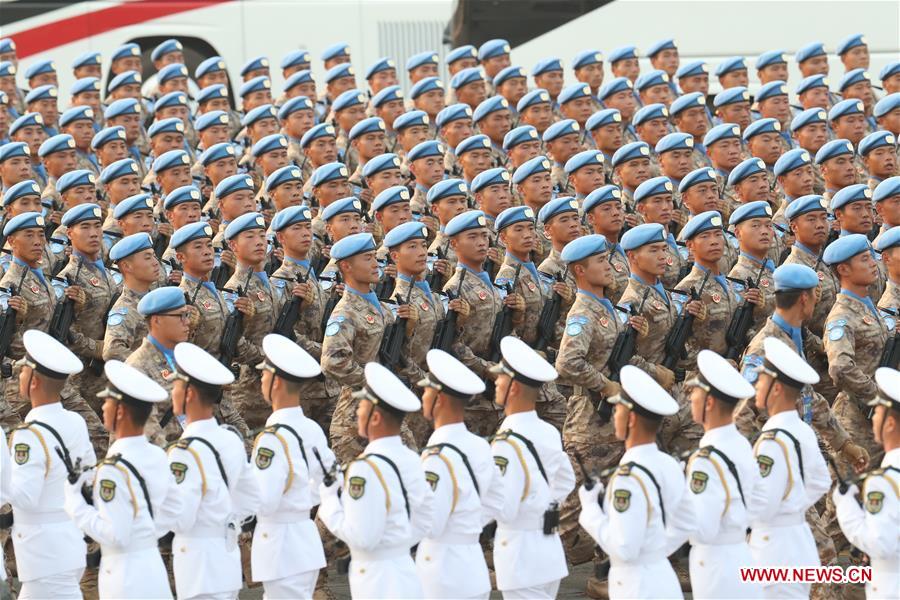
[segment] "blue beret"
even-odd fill
[[[212,228],[208,223],[201,221],[190,223],[183,226],[176,230],[172,236],[169,243],[170,248],[176,249],[188,242],[192,241],[196,239],[206,238],[211,240],[214,236]]]
[[[468,230],[488,227],[487,220],[483,212],[479,210],[469,210],[454,217],[449,221],[445,228],[444,233],[449,237],[453,236]]]
[[[544,132],[542,138],[544,142],[551,142],[565,135],[576,134],[580,133],[580,128],[577,122],[573,119],[564,119],[551,124]]]
[[[199,91],[196,97],[197,103],[201,105],[213,99],[228,98],[229,96],[228,88],[223,84],[214,84],[205,87]]]
[[[265,104],[256,107],[246,113],[241,120],[242,127],[248,127],[263,119],[270,118],[277,119],[277,113],[272,104]]]
[[[362,170],[363,177],[370,177],[384,171],[394,169],[400,169],[401,163],[400,159],[396,154],[390,153],[386,153],[377,156],[366,163]],[[424,143],[438,143],[434,141]]]
[[[195,128],[199,133],[210,127],[220,125],[229,125],[229,120],[228,115],[225,111],[219,110],[205,112],[197,118],[195,122]]]
[[[88,92],[100,92],[100,82],[98,78],[94,77],[84,77],[75,81],[70,89],[71,96],[75,96],[81,93]]]
[[[31,154],[29,146],[26,142],[7,142],[6,144],[0,145],[0,163],[12,158],[21,156],[30,158]]]
[[[574,197],[568,196],[559,197],[548,202],[540,209],[539,214],[540,221],[545,224],[549,222],[553,217],[566,212],[570,212],[579,213],[579,203]]]
[[[236,174],[227,177],[218,183],[215,189],[215,195],[220,201],[230,194],[244,190],[255,191],[252,178],[246,174]]]
[[[427,140],[418,144],[410,150],[407,157],[410,162],[431,156],[443,157],[444,151],[444,145],[436,140]]]
[[[399,225],[394,228],[384,236],[383,242],[385,247],[391,249],[411,240],[418,239],[427,240],[428,230],[426,226],[421,223],[415,221],[411,221]]]
[[[88,106],[83,105],[73,107],[65,111],[59,118],[59,126],[64,127],[78,120],[84,120],[93,121],[94,117],[94,112],[92,108]]]
[[[523,68],[519,66],[510,66],[501,70],[493,79],[493,84],[495,88],[499,87],[503,83],[509,79],[518,78],[527,78],[526,74]]]
[[[845,116],[853,114],[865,114],[863,101],[857,99],[846,99],[835,104],[830,110],[828,116],[829,120],[832,121]]]
[[[350,213],[356,213],[362,216],[362,206],[360,200],[352,196],[333,201],[326,207],[322,210],[321,215],[322,220],[326,222],[339,214]]]
[[[227,226],[224,233],[225,240],[229,240],[233,239],[241,233],[247,231],[257,229],[265,230],[266,227],[265,220],[261,214],[257,212],[250,212],[242,215],[231,221]]]
[[[575,239],[566,244],[561,253],[560,257],[563,262],[572,263],[580,261],[595,255],[605,254],[610,249],[605,237],[597,234],[589,234]]]
[[[759,70],[763,69],[766,67],[776,64],[786,64],[787,62],[786,56],[784,50],[771,50],[763,53],[758,57],[755,64],[755,68]]]
[[[602,54],[599,50],[593,49],[589,49],[580,52],[575,56],[572,62],[572,66],[573,70],[577,70],[586,66],[594,64],[602,64],[604,59]]]
[[[336,137],[336,133],[333,125],[329,123],[321,123],[310,128],[301,138],[300,144],[301,148],[305,148],[316,139],[323,137]]]
[[[631,228],[623,234],[620,242],[624,250],[629,251],[634,250],[642,246],[654,243],[662,242],[666,242],[667,240],[664,228],[661,224],[653,223],[644,223]]]
[[[636,189],[634,193],[634,202],[638,203],[652,196],[662,194],[673,194],[674,188],[671,180],[665,176],[657,176],[644,181]]]
[[[510,47],[509,42],[503,39],[492,39],[482,44],[478,50],[478,58],[480,61],[510,53]]]
[[[9,206],[13,202],[21,198],[29,196],[41,196],[41,190],[38,184],[34,180],[26,179],[11,186],[3,193],[3,207]]]
[[[313,173],[311,180],[311,184],[314,188],[330,181],[349,177],[349,172],[347,168],[343,163],[337,162],[332,162],[318,167]]]
[[[188,106],[188,98],[185,92],[178,91],[174,91],[160,97],[153,106],[153,111],[156,112],[164,108],[179,106]]]
[[[635,88],[642,91],[650,87],[661,85],[668,85],[670,80],[668,74],[664,71],[657,69],[642,73],[641,73],[635,81]]]
[[[11,53],[16,51],[16,46],[15,41],[11,38],[0,38],[0,53]]]
[[[560,59],[551,57],[540,60],[532,69],[532,76],[536,77],[542,74],[553,71],[563,71]]]
[[[405,67],[408,72],[422,66],[428,64],[439,65],[438,55],[433,51],[428,50],[423,52],[418,53],[411,56],[407,59]]]
[[[708,66],[703,60],[694,60],[686,63],[680,66],[676,72],[676,78],[680,79],[688,77],[704,75],[708,75]]]
[[[76,206],[66,211],[62,217],[61,222],[63,226],[71,227],[78,223],[86,221],[103,221],[102,210],[99,205],[92,203],[84,203]]]
[[[528,160],[518,167],[514,172],[512,178],[513,183],[517,184],[521,183],[526,179],[531,176],[538,173],[551,173],[551,167],[549,159],[545,156],[539,155]]]
[[[771,218],[772,214],[772,209],[767,201],[754,201],[739,205],[732,213],[729,219],[729,225],[737,225],[745,221],[756,218]]]
[[[365,105],[367,101],[366,95],[358,90],[354,89],[352,90],[348,90],[342,93],[337,97],[332,105],[332,109],[335,113],[350,107],[358,105]]]
[[[123,200],[116,205],[114,209],[113,215],[115,219],[120,219],[132,213],[143,210],[153,211],[154,207],[154,203],[152,195],[148,193],[141,193],[129,197]]]
[[[571,175],[583,167],[591,165],[598,165],[602,166],[604,163],[604,157],[602,152],[598,150],[592,149],[577,153],[570,158],[564,165],[564,170],[567,175]]]
[[[792,132],[795,132],[805,126],[817,123],[827,124],[827,112],[823,109],[818,107],[814,107],[797,114],[792,120],[790,126]]]
[[[221,142],[214,145],[207,149],[198,157],[198,161],[203,167],[207,166],[213,162],[226,158],[236,158],[234,146],[232,142]]]
[[[605,101],[610,96],[616,93],[624,91],[632,91],[634,86],[630,80],[626,77],[616,77],[601,86],[598,92],[598,97],[600,101]]]
[[[154,62],[166,54],[181,51],[183,50],[183,45],[177,39],[167,39],[155,47],[151,53],[151,58]]]
[[[222,56],[213,56],[204,60],[196,67],[194,75],[198,79],[204,76],[212,73],[226,71],[226,66]]]
[[[854,155],[855,153],[852,143],[845,139],[838,138],[825,143],[817,152],[815,158],[815,164],[820,165],[826,161],[838,156],[846,154]]]
[[[417,126],[428,125],[430,121],[428,115],[424,111],[418,110],[413,110],[402,114],[396,118],[393,124],[393,129],[398,132],[410,127]]]
[[[523,125],[510,130],[504,137],[503,144],[503,149],[507,151],[520,144],[532,141],[537,141],[540,139],[536,128],[530,125]]]
[[[163,205],[165,210],[171,209],[178,205],[190,202],[202,204],[202,198],[199,189],[193,185],[187,185],[176,188],[164,197]]]
[[[672,117],[689,108],[701,107],[704,108],[706,107],[705,95],[700,92],[692,92],[683,95],[674,100],[669,107],[669,112]]]
[[[867,45],[867,42],[863,34],[853,34],[846,37],[839,42],[836,48],[836,52],[839,56],[842,55],[854,47]]]
[[[718,184],[715,171],[709,167],[701,167],[688,173],[680,182],[678,188],[679,193],[683,194],[688,189],[702,183],[711,183]]]
[[[738,164],[729,174],[727,180],[728,185],[733,186],[738,184],[752,175],[759,173],[766,173],[766,168],[765,163],[760,159],[756,157],[751,157]]]
[[[38,155],[42,158],[54,153],[63,151],[72,150],[75,148],[74,138],[68,134],[59,134],[45,140],[39,147]]]
[[[743,139],[747,141],[756,136],[765,133],[780,133],[781,129],[779,121],[773,118],[760,118],[748,125],[743,132]]]
[[[821,195],[813,194],[809,194],[797,198],[790,202],[784,212],[786,218],[790,221],[797,217],[807,213],[820,211],[827,212],[827,203]]]
[[[59,177],[56,184],[57,193],[63,194],[70,189],[77,186],[90,185],[92,186],[96,184],[96,178],[93,172],[87,169],[78,169],[68,172]]]
[[[877,119],[882,117],[900,107],[900,92],[895,92],[883,98],[876,103],[873,109],[873,116]]]
[[[600,127],[612,124],[621,124],[622,120],[621,114],[619,110],[610,108],[597,111],[589,117],[585,125],[585,130],[592,131]]]
[[[466,85],[479,81],[483,81],[484,77],[480,68],[476,67],[469,67],[459,71],[451,78],[451,87],[454,89],[458,89]]]
[[[865,156],[871,151],[880,147],[887,147],[896,148],[897,139],[891,132],[883,130],[879,130],[868,135],[859,142],[858,151],[861,156]]]
[[[861,201],[870,202],[872,198],[872,192],[866,184],[852,184],[841,189],[834,194],[831,200],[831,209],[834,211],[852,203]]]
[[[823,260],[827,265],[832,266],[842,263],[864,252],[870,251],[871,247],[869,242],[866,236],[862,234],[849,234],[840,237],[827,246],[823,254]]]
[[[184,307],[186,303],[184,292],[179,288],[175,286],[164,286],[150,291],[139,301],[137,309],[142,316],[147,317],[178,309]]]
[[[313,111],[314,107],[313,103],[307,96],[297,96],[290,99],[283,104],[278,111],[278,118],[283,121],[290,115],[295,112],[302,110],[308,110]]]
[[[173,63],[167,65],[160,69],[157,75],[157,79],[159,83],[163,83],[172,79],[181,78],[187,78],[189,74],[186,66],[180,63]]]
[[[843,92],[843,90],[851,85],[861,82],[871,82],[869,74],[862,68],[857,68],[851,70],[844,74],[839,83],[838,88],[839,91]]]
[[[650,153],[650,148],[647,143],[640,141],[636,141],[621,146],[613,155],[611,162],[613,168],[632,160],[644,158],[649,159]]]
[[[402,89],[399,85],[391,85],[383,89],[373,96],[370,102],[373,108],[378,108],[390,101],[403,100],[404,96]]]
[[[311,71],[307,69],[294,72],[285,80],[283,88],[285,91],[289,90],[298,85],[305,83],[314,82]]]
[[[253,92],[271,90],[271,80],[266,76],[262,75],[250,79],[242,83],[241,87],[239,89],[239,97],[243,98]]]
[[[513,206],[502,211],[497,217],[494,224],[496,231],[500,231],[507,227],[520,222],[528,221],[535,224],[535,215],[533,209],[527,206]]]
[[[186,151],[182,150],[170,150],[161,155],[153,161],[152,166],[153,170],[158,174],[168,169],[190,164],[190,158]]]
[[[599,205],[608,202],[621,202],[621,190],[615,185],[605,185],[593,191],[584,198],[583,205],[583,209],[586,214]]]
[[[797,63],[801,63],[811,58],[819,56],[825,56],[826,54],[824,46],[821,42],[812,42],[800,48],[795,55],[795,59]]]
[[[776,80],[775,81],[771,81],[761,86],[757,92],[756,97],[757,102],[778,96],[788,96],[787,86],[784,81]]]
[[[348,140],[353,141],[358,137],[370,133],[385,133],[385,122],[379,117],[369,117],[361,120],[352,127],[348,135]]]
[[[722,218],[719,211],[706,211],[694,216],[686,223],[681,232],[679,237],[683,240],[689,240],[703,232],[715,229],[722,229]]]
[[[884,66],[879,73],[879,78],[883,81],[894,75],[900,73],[900,61],[893,61]]]
[[[327,70],[324,79],[326,84],[341,78],[355,78],[355,71],[350,63],[340,63]]]
[[[449,197],[464,196],[468,194],[468,188],[466,184],[462,179],[450,178],[441,181],[433,185],[426,194],[426,199],[429,204],[436,202]]]
[[[745,102],[749,102],[750,95],[746,87],[740,86],[736,86],[722,91],[715,96],[713,103],[716,108],[730,104]]]
[[[310,222],[312,218],[310,208],[306,206],[299,205],[288,207],[276,213],[272,220],[271,229],[276,232],[280,231],[293,224],[304,222]]]
[[[580,98],[591,98],[592,95],[590,86],[581,82],[568,85],[561,91],[557,99],[560,104],[564,104],[570,101]]]
[[[347,56],[349,57],[350,53],[350,46],[345,42],[338,42],[327,47],[321,54],[321,60],[326,61],[336,57]]]
[[[254,144],[251,149],[251,154],[255,159],[266,153],[273,151],[282,149],[286,150],[288,146],[287,138],[283,134],[275,133],[264,137]]]
[[[379,72],[397,68],[394,62],[390,57],[383,57],[379,59],[368,68],[365,73],[365,79],[368,80],[374,75]]]
[[[110,82],[108,86],[108,92],[111,92],[125,85],[140,85],[143,81],[141,74],[133,70],[125,71],[115,76]]]
[[[486,135],[480,134],[471,136],[463,140],[456,146],[455,151],[456,156],[459,157],[463,154],[470,151],[484,149],[490,149],[491,145],[489,138]]]
[[[118,178],[126,176],[139,175],[139,169],[137,164],[132,158],[125,158],[112,163],[103,169],[100,174],[100,182],[107,184]]]
[[[49,84],[45,84],[32,89],[26,94],[25,99],[26,105],[40,100],[51,99],[55,100],[58,96],[58,91],[55,85]]]
[[[43,60],[31,64],[25,71],[25,78],[30,79],[38,75],[46,73],[52,73],[56,72],[56,65],[54,61],[50,60]]]
[[[149,234],[145,232],[139,232],[122,238],[112,246],[109,252],[109,259],[114,262],[126,258],[144,250],[153,248],[153,242]],[[176,288],[162,288],[165,289],[178,289]]]
[[[39,228],[43,229],[46,225],[43,217],[40,213],[34,212],[26,212],[9,219],[3,229],[4,236],[8,236],[20,230],[32,228]]]
[[[668,38],[655,42],[648,47],[646,54],[649,58],[654,56],[663,50],[670,49],[677,49],[674,39]]]
[[[343,260],[354,256],[360,254],[376,250],[374,238],[370,233],[356,233],[343,238],[333,245],[331,251],[331,258],[337,261]]]
[[[127,43],[118,47],[113,53],[111,57],[111,61],[115,61],[124,58],[135,56],[140,56],[141,52],[140,46],[136,43]]]
[[[873,193],[873,201],[877,203],[890,197],[900,195],[900,176],[894,176],[884,180],[877,185]]]
[[[654,149],[657,154],[661,154],[672,151],[685,149],[689,150],[693,149],[694,144],[693,135],[679,132],[674,132],[666,135],[658,141]]]
[[[17,66],[10,61],[0,61],[0,76],[6,77],[7,76],[14,76],[17,72]]]
[[[462,45],[464,46],[457,47],[451,50],[446,56],[445,60],[448,65],[465,58],[478,58],[478,53],[474,46],[470,45]]]
[[[819,281],[818,274],[811,268],[807,266],[799,264],[783,264],[775,269],[773,275],[775,286],[775,292],[806,290],[818,287]]]
[[[509,173],[504,167],[496,167],[483,171],[474,177],[471,183],[471,190],[473,194],[476,193],[489,186],[499,184],[507,185],[511,179]]]
[[[296,165],[290,164],[276,170],[267,177],[265,181],[265,188],[266,192],[270,192],[282,184],[293,181],[294,182],[302,183],[302,177],[300,169]]]
[[[634,59],[638,58],[638,53],[636,47],[632,45],[618,47],[610,51],[608,55],[608,62],[613,63],[626,59]]]
[[[811,157],[808,151],[802,148],[796,148],[786,152],[779,157],[774,166],[774,175],[777,177],[807,165],[811,165]]]
[[[499,96],[493,96],[481,102],[475,109],[473,115],[473,120],[476,124],[491,113],[509,109],[509,104],[505,97]]]
[[[37,126],[44,127],[44,121],[42,115],[37,112],[29,112],[17,118],[9,127],[8,135],[11,137],[18,131],[23,128],[33,126]]]
[[[519,113],[532,106],[543,103],[548,104],[550,103],[550,97],[548,92],[540,87],[525,94],[517,103],[516,108]]]
[[[795,91],[799,95],[804,93],[812,89],[820,87],[827,88],[829,87],[829,82],[827,78],[824,74],[816,74],[804,78],[798,85]]]
[[[878,236],[874,242],[875,249],[881,252],[883,252],[890,248],[900,247],[900,226],[895,226]]]
[[[409,201],[411,197],[407,186],[398,185],[389,187],[381,192],[373,199],[372,206],[372,211],[378,211],[383,209],[390,205]]]
[[[184,122],[179,118],[173,117],[154,121],[146,132],[150,138],[162,133],[173,133],[184,134]]]
[[[241,76],[245,76],[249,72],[257,70],[266,69],[270,68],[270,62],[266,56],[258,56],[247,61],[242,67],[239,72]]]

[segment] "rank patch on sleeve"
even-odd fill
[[[366,480],[362,477],[355,476],[349,478],[347,491],[350,497],[355,500],[360,499],[364,495]]]
[[[439,479],[439,474],[429,471],[425,471],[425,476],[426,480],[430,485],[433,491],[436,489]]]
[[[771,472],[772,467],[774,463],[773,459],[765,455],[759,455],[757,458],[760,474],[763,477],[767,477]]]
[[[692,492],[696,494],[700,494],[706,489],[709,476],[705,472],[699,471],[693,472],[690,487]]]
[[[112,501],[114,499],[115,495],[116,484],[112,480],[104,479],[100,481],[99,494],[100,497],[103,501],[108,502]]]
[[[174,462],[170,464],[170,469],[174,476],[177,484],[179,484],[183,482],[188,468],[186,464],[178,462]]]
[[[873,491],[867,494],[866,501],[866,510],[872,514],[877,514],[882,510],[884,497],[883,492]]]
[[[630,506],[630,500],[631,492],[627,490],[615,490],[613,496],[613,505],[616,510],[621,513],[627,511]]]
[[[255,462],[256,466],[261,470],[264,470],[271,466],[274,453],[271,449],[262,447],[258,449],[258,450]]]
[[[504,457],[500,456],[495,456],[494,461],[501,473],[501,475],[505,475],[508,463],[508,459]]]
[[[23,444],[15,444],[14,449],[14,459],[17,464],[22,465],[28,462],[29,457],[30,453],[30,448],[28,444],[21,443]]]

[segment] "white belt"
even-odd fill
[[[259,525],[268,524],[289,524],[300,523],[310,521],[309,512],[291,512],[284,514],[279,513],[263,516],[259,516],[257,520]]]
[[[746,532],[739,530],[721,533],[717,538],[711,541],[700,544],[696,544],[696,546],[716,546],[733,545],[743,543],[746,541]]]
[[[805,523],[805,516],[802,512],[798,514],[789,514],[777,515],[770,520],[759,524],[754,527],[759,529],[787,527],[799,525]]]
[[[467,545],[478,544],[479,540],[479,534],[450,533],[446,533],[437,538],[429,538],[428,541],[435,544],[452,545]]]
[[[648,566],[651,564],[649,563],[664,561],[668,563],[666,555],[661,551],[655,551],[640,555],[635,561],[617,561],[611,558],[610,562],[611,566],[626,568],[634,568]]]
[[[227,523],[216,525],[202,525],[196,526],[189,531],[179,534],[180,537],[189,538],[224,538],[227,532]]]
[[[390,547],[371,551],[367,551],[351,548],[351,560],[368,561],[381,561],[405,556],[410,557],[410,548],[405,546],[399,546],[395,547]]]
[[[538,516],[533,516],[517,519],[511,522],[498,522],[498,530],[531,531],[538,531],[543,532],[543,515]]]
[[[57,511],[33,513],[20,511],[14,511],[14,523],[22,525],[38,525],[65,522],[72,521],[65,511]]]
[[[152,548],[157,548],[158,542],[154,537],[136,541],[131,543],[126,547],[102,547],[102,556],[108,556],[123,555],[146,550]]]

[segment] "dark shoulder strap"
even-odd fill
[[[30,426],[35,425],[42,427],[51,433],[58,442],[66,463],[71,464],[71,457],[68,449],[61,436],[55,428],[44,422],[35,420],[33,421],[26,422],[18,427],[24,429]]]
[[[545,481],[549,484],[549,480],[541,460],[533,443],[533,442],[521,434],[511,430],[505,432],[507,436],[515,437],[522,441],[535,460],[541,474]]]
[[[480,496],[480,490],[478,482],[473,469],[465,453],[464,453],[456,446],[447,442],[443,442],[424,448],[423,451],[427,451],[435,448],[439,454],[442,448],[448,448],[454,450],[461,458],[470,476],[477,494]]]
[[[207,440],[201,437],[194,436],[182,438],[176,443],[177,447],[186,449],[193,441],[197,441],[205,445],[213,454],[222,478],[226,486],[229,487],[229,483],[227,475],[219,453],[213,445]]]
[[[120,454],[116,454],[103,461],[106,464],[111,464],[122,463],[132,474],[137,480],[139,484],[146,502],[151,518],[154,518],[154,512],[146,482],[134,465]]]
[[[780,428],[774,428],[765,431],[780,433],[784,433],[792,442],[798,458],[798,462],[801,478],[805,483],[805,475],[800,442],[790,431]]]
[[[301,437],[298,433],[292,426],[282,423],[276,423],[263,431],[274,433],[279,429],[285,429],[295,437],[298,442],[301,454],[305,464],[308,470],[309,465],[303,441]]]
[[[698,452],[701,457],[708,458],[710,453],[714,453],[721,458],[734,478],[743,504],[746,508],[746,502],[740,478],[736,466],[730,458],[723,452],[710,444],[700,449]]]
[[[661,488],[657,480],[653,474],[649,469],[642,465],[633,461],[626,464],[631,468],[637,468],[644,472],[649,478],[655,487],[657,492],[659,501],[662,521],[664,526],[666,525],[666,513],[663,498],[661,492]]]
[[[362,458],[372,457],[376,457],[384,461],[393,469],[398,479],[404,499],[405,507],[408,518],[411,514],[407,491],[404,484],[400,471],[394,461],[384,455],[375,453],[371,453],[363,456]]]

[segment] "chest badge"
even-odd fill
[[[261,290],[257,292],[256,295],[260,302],[265,301],[266,295],[264,294],[266,293]]]
[[[423,311],[427,311],[431,308],[430,307],[427,301],[423,300],[420,305],[420,307]]]
[[[658,301],[654,301],[652,305],[655,310],[661,310],[662,308],[662,304]]]
[[[608,326],[609,322],[609,321],[606,317],[602,317],[600,320],[600,322],[601,326],[606,327]]]
[[[820,272],[817,272],[818,278],[821,281],[825,280],[824,279],[824,273]]]
[[[767,288],[770,286],[770,282],[769,279],[765,278],[761,280],[760,285],[765,288]]]
[[[711,299],[712,299],[714,303],[720,303],[722,298],[721,294],[720,294],[716,292],[711,295]]]
[[[31,292],[35,294],[38,294],[39,292],[39,288],[36,284],[32,284],[28,286]]]
[[[870,325],[874,322],[873,318],[867,315],[863,317],[863,321],[866,325]]]
[[[365,320],[370,324],[374,323],[375,319],[374,315],[370,314],[368,314],[365,316]]]
[[[534,283],[530,281],[527,282],[527,287],[528,287],[530,291],[534,291],[536,288]]]
[[[205,310],[209,311],[212,310],[212,303],[208,300],[203,300],[201,303]]]
[[[93,276],[88,279],[88,281],[91,285],[96,287],[99,286],[100,282],[99,278]]]
[[[478,296],[480,300],[485,300],[487,297],[487,292],[483,290],[482,290],[478,292]]]
[[[612,264],[615,271],[621,273],[624,269],[623,264],[617,262]]]

